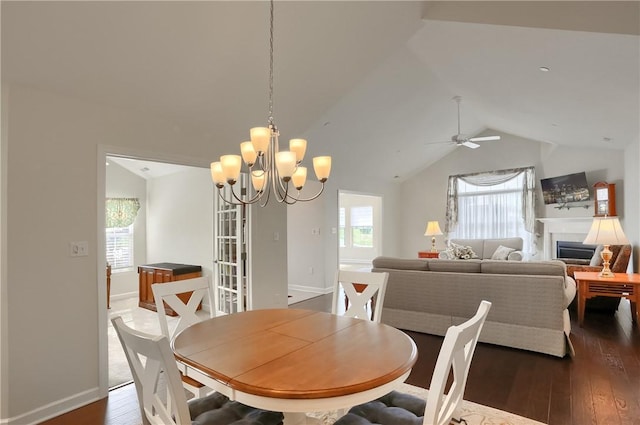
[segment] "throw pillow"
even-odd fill
[[[508,257],[511,252],[515,251],[515,249],[507,247],[500,245],[493,254],[491,258],[493,260],[507,260]]]
[[[593,255],[590,261],[590,266],[601,266],[603,265],[603,261],[601,255],[601,253],[604,247],[603,245],[598,245],[595,250]]]
[[[476,254],[470,246],[464,246],[453,243],[450,243],[448,248],[446,251],[448,257],[452,259],[467,259],[478,258]]]

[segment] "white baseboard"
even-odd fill
[[[313,293],[321,295],[328,294],[333,292],[333,288],[320,288],[301,285],[288,285],[288,289],[294,290]]]
[[[126,293],[111,295],[110,298],[111,301],[117,301],[126,299],[131,298],[136,298],[138,297],[138,293],[139,292],[135,291],[134,292],[130,292]]]
[[[66,413],[96,401],[100,399],[99,394],[99,390],[97,387],[51,403],[15,417],[6,419],[0,419],[0,424],[7,425],[35,425]]]

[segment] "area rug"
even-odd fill
[[[461,412],[461,419],[464,419],[468,425],[546,425],[546,424],[507,412],[496,409],[464,400],[462,405]],[[327,412],[309,413],[308,415],[318,419],[322,425],[330,425],[334,423],[336,419],[336,411]],[[403,383],[398,388],[399,391],[415,395],[422,398],[426,398],[429,390]]]

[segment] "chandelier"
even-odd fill
[[[293,204],[299,201],[310,201],[316,199],[323,191],[331,170],[331,156],[313,157],[313,165],[316,176],[322,185],[316,194],[307,198],[301,198],[301,192],[307,179],[307,168],[301,165],[306,151],[307,143],[306,139],[290,139],[288,151],[279,149],[279,132],[274,122],[273,113],[273,56],[274,0],[270,0],[270,25],[269,108],[268,127],[250,128],[250,140],[240,143],[240,155],[222,155],[219,161],[211,162],[211,176],[221,199],[228,204],[238,205],[259,203],[260,207],[267,205],[272,192],[278,203]],[[246,166],[246,172],[251,178],[251,190],[235,192],[234,187],[240,177],[243,161]],[[228,185],[230,195],[225,196],[224,185]]]

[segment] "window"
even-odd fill
[[[520,169],[504,170],[468,175],[450,176],[449,183],[447,222],[447,227],[445,231],[450,239],[455,238],[481,239],[490,238],[522,237],[525,251],[533,251],[534,237],[533,233],[534,211],[534,184],[535,180],[533,167]]]
[[[360,207],[353,207],[351,210],[351,236],[352,246],[356,247],[367,248],[373,247],[373,208],[370,206],[364,206]]]
[[[114,227],[106,229],[106,253],[107,261],[111,266],[113,270],[130,268],[134,266],[133,255],[134,224],[132,224],[126,227]]]
[[[107,198],[105,203],[106,251],[107,262],[110,264],[113,270],[132,268],[134,265],[134,222],[137,216],[140,206],[139,200],[135,198]]]

